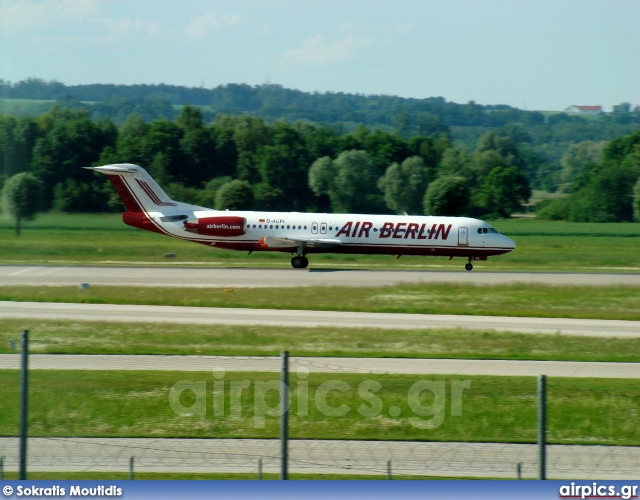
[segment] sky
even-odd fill
[[[96,83],[135,84],[168,84],[210,88],[230,83],[257,85],[269,83],[310,92],[338,92],[423,98],[440,96],[457,103],[506,104],[528,110],[561,110],[571,105],[602,105],[606,112],[621,101],[640,105],[640,0],[145,0],[0,0],[0,79],[15,82],[31,77],[57,81],[70,85]]]

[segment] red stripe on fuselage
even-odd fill
[[[143,190],[151,200],[153,203],[159,206],[177,206],[177,203],[166,202],[162,202],[160,199],[146,182],[142,181],[138,179],[135,179],[138,184]]]
[[[129,187],[125,183],[121,176],[117,175],[107,175],[108,178],[113,186],[128,212],[142,212],[142,206],[134,196]]]
[[[159,205],[161,204],[161,201],[145,182],[138,180],[140,179],[135,179],[138,184],[143,190],[151,200],[154,204]]]
[[[513,249],[503,248],[495,248],[452,246],[428,246],[372,245],[351,244],[325,248],[306,247],[304,251],[305,254],[325,253],[348,254],[366,254],[419,256],[474,257],[496,256],[508,253]],[[232,250],[271,251],[286,253],[292,253],[291,247],[275,248],[263,248],[258,241],[241,241],[225,240],[223,241],[215,241],[215,248],[219,248]]]

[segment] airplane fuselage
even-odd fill
[[[340,253],[363,254],[416,255],[470,257],[479,259],[511,252],[515,248],[512,240],[496,232],[486,223],[478,219],[457,217],[370,215],[358,214],[318,214],[287,212],[215,211],[186,211],[182,213],[173,213],[169,218],[159,212],[147,214],[149,220],[144,226],[136,223],[130,225],[218,248],[251,251],[276,251],[290,253],[297,252],[298,241],[306,241],[302,253]],[[188,231],[185,227],[185,221],[207,221],[200,231]],[[214,234],[218,229],[232,231],[240,226],[235,236],[218,236],[207,233],[210,228]],[[231,219],[242,223],[224,223]],[[124,221],[130,223],[125,214]]]
[[[107,175],[126,208],[122,221],[131,226],[217,248],[250,251],[273,251],[296,254],[292,259],[292,267],[303,268],[308,265],[307,254],[328,253],[410,255],[466,257],[469,261],[465,269],[472,270],[471,261],[507,253],[515,249],[515,242],[500,234],[486,222],[477,219],[462,217],[412,216],[242,211],[219,211],[171,200],[162,189],[143,168],[132,164],[116,164],[91,168]]]

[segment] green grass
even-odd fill
[[[2,98],[0,101],[0,114],[8,114],[20,116],[28,116],[35,117],[49,111],[56,102],[52,100],[20,99],[10,99]]]
[[[536,381],[534,377],[443,376],[439,375],[411,376],[372,374],[311,374],[301,379],[293,372],[290,377],[292,396],[289,425],[291,439],[326,439],[439,441],[532,443],[536,441]],[[122,437],[277,438],[279,431],[279,418],[273,414],[265,416],[263,425],[259,413],[261,397],[254,398],[254,388],[261,383],[279,384],[277,373],[226,373],[224,416],[213,417],[213,377],[211,372],[96,371],[32,370],[30,374],[29,436]],[[558,444],[640,445],[640,380],[549,378],[548,383],[547,441]],[[0,409],[0,436],[17,436],[19,429],[19,370],[1,370],[0,388],[4,402]],[[411,423],[410,418],[431,421],[431,415],[416,416],[409,403],[411,389],[420,379],[441,383],[443,392],[436,401],[429,390],[420,391],[412,408],[432,409],[432,414],[442,415],[441,424],[429,429],[421,429]],[[187,390],[178,395],[180,403],[192,416],[180,416],[170,408],[169,395],[173,385],[183,380],[199,382],[203,385],[200,401],[204,402],[205,416],[194,416],[195,393]],[[320,384],[327,383],[336,388],[339,380],[345,393],[335,389],[327,392],[325,408],[343,408],[349,412],[343,416],[329,416],[317,394]],[[465,380],[470,384],[461,397],[461,416],[452,416],[452,386]],[[264,403],[269,407],[277,408],[279,397],[275,390],[265,391]],[[232,381],[251,384],[239,397],[230,397]],[[380,387],[376,394],[358,390],[362,382]],[[399,416],[391,416],[393,406],[400,410]],[[308,401],[308,411],[301,405],[299,401]],[[360,414],[369,411],[369,417]]]
[[[87,322],[2,319],[0,323],[0,354],[16,353],[11,350],[10,338],[19,339],[19,332],[24,329],[30,330],[30,353],[35,354],[83,354],[276,356],[286,349],[293,356],[358,357],[469,359],[543,360],[551,361],[640,362],[640,339],[625,339],[497,332],[486,330],[441,329],[420,331],[335,328],[292,328],[260,326],[199,325],[197,327],[174,324]]]
[[[526,218],[522,219],[516,218],[517,219],[499,220],[491,223],[504,234],[511,236],[538,236],[542,237],[551,236],[577,237],[600,238],[604,237],[627,238],[640,238],[640,224],[636,223],[586,223],[559,221],[552,221],[540,220],[533,218]]]
[[[119,214],[65,215],[50,213],[40,215],[32,222],[25,222],[22,236],[14,237],[11,219],[0,217],[0,264],[62,264],[66,265],[119,264],[187,265],[237,267],[289,267],[289,254],[256,252],[249,256],[242,252],[217,250],[129,227],[123,224]],[[624,223],[606,224],[572,223],[520,219],[493,221],[494,226],[503,233],[514,238],[518,247],[514,252],[476,265],[476,270],[597,271],[640,272],[640,224]],[[463,259],[448,260],[444,257],[405,257],[396,260],[394,256],[343,255],[310,255],[312,268],[462,269]],[[164,253],[176,253],[176,259],[165,260]]]
[[[89,289],[68,286],[62,287],[0,286],[0,301],[70,302],[97,304],[133,304],[214,307],[321,310],[402,313],[514,316],[521,317],[553,317],[640,320],[640,287],[624,286],[557,286],[536,284],[480,285],[435,283],[427,285],[404,285],[380,287],[333,287],[235,288],[230,294],[223,288],[182,288],[93,286]]]
[[[549,199],[555,199],[567,197],[569,195],[566,193],[557,193],[539,190],[532,190],[532,194],[528,201],[528,205],[535,205],[541,201]]]

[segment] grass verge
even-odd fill
[[[446,376],[437,375],[415,376],[340,373],[334,374],[291,374],[290,437],[304,439],[318,439],[387,440],[485,442],[536,442],[536,382],[534,377]],[[278,403],[278,374],[229,372],[225,375],[224,408],[219,391],[213,398],[214,380],[211,372],[145,372],[32,370],[30,377],[30,436],[127,437],[276,438],[279,432]],[[566,444],[640,445],[640,428],[637,423],[640,412],[640,380],[549,378],[548,385],[547,435],[549,443]],[[0,409],[0,436],[17,436],[19,417],[19,370],[1,370],[0,389],[4,402]],[[176,389],[175,383],[191,384],[198,392]],[[417,385],[419,381],[432,381],[433,392]],[[452,409],[457,407],[461,416],[452,415]],[[201,408],[204,415],[196,416]]]
[[[229,293],[223,288],[182,288],[93,286],[89,289],[66,287],[0,286],[0,301],[14,301],[61,302],[162,305],[207,307],[222,307],[376,312],[505,316],[640,320],[640,288],[628,286],[604,286],[598,287],[525,284],[475,286],[467,284],[453,284],[440,283],[425,285],[405,285],[381,287],[360,287],[238,288]]]
[[[257,356],[276,356],[286,349],[293,356],[429,358],[440,358],[569,361],[624,362],[640,362],[640,339],[626,339],[516,333],[458,329],[412,330],[386,330],[346,328],[295,328],[259,326],[201,325],[196,326],[160,323],[86,322],[81,321],[2,319],[0,323],[0,354],[15,353],[9,339],[14,338],[19,350],[19,332],[26,329],[30,331],[30,352],[36,354],[216,355]]]
[[[22,236],[15,238],[11,221],[7,218],[0,218],[0,264],[57,264],[68,265],[151,264],[192,265],[214,267],[290,267],[288,254],[256,252],[249,256],[242,252],[206,249],[202,246],[129,227],[122,223],[120,214],[83,214],[69,215],[51,213],[40,215],[32,222],[25,223]],[[631,223],[614,223],[608,224],[574,223],[520,219],[494,221],[493,226],[516,241],[517,249],[510,254],[477,264],[476,269],[496,270],[501,269],[518,270],[640,272],[640,225]],[[461,270],[465,259],[407,257],[396,260],[394,256],[342,255],[311,255],[311,267],[320,268],[450,269]],[[175,260],[165,260],[164,253],[176,254]]]

